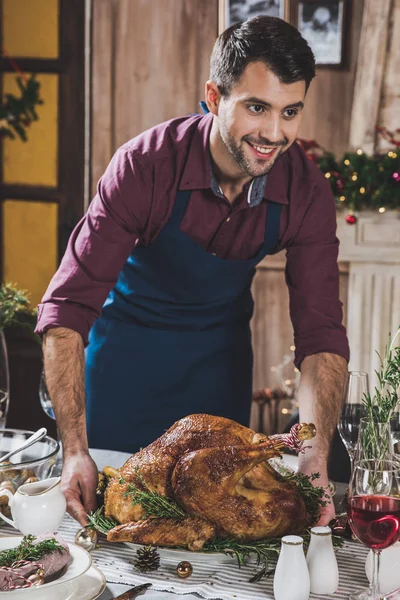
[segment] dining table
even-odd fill
[[[235,560],[216,562],[197,563],[196,558],[191,561],[193,568],[193,575],[187,579],[180,579],[176,573],[176,562],[169,555],[165,561],[161,551],[161,566],[158,571],[147,573],[139,573],[130,565],[136,551],[127,547],[124,560],[129,562],[129,578],[124,574],[128,572],[118,564],[116,576],[111,576],[105,569],[101,559],[94,562],[106,575],[107,585],[99,600],[111,600],[134,586],[143,583],[152,583],[152,587],[146,590],[144,594],[139,596],[145,600],[197,600],[202,597],[211,600],[258,600],[273,600],[273,576],[261,579],[257,584],[249,584],[249,576],[258,571],[255,564],[239,569]],[[361,544],[347,541],[337,554],[340,577],[339,590],[332,596],[320,596],[311,594],[310,599],[324,598],[341,599],[348,598],[350,593],[361,587],[368,587],[368,581],[365,572],[365,562],[368,550]],[[119,469],[129,457],[129,454],[101,449],[91,449],[91,454],[99,470],[109,465]],[[339,503],[347,487],[345,483],[335,483],[335,503]],[[287,455],[284,459],[287,465],[296,468],[297,457]],[[112,553],[112,544],[106,543],[104,554]],[[124,583],[115,583],[119,576]],[[183,558],[187,559],[187,551]]]
[[[109,543],[104,535],[99,535],[99,545],[91,553],[92,563],[104,576],[104,588],[98,600],[112,600],[135,586],[147,583],[152,584],[139,598],[146,600],[197,600],[201,598],[208,600],[273,600],[273,575],[263,577],[257,582],[249,581],[260,569],[254,558],[239,568],[236,559],[222,553],[208,554],[175,549],[157,549],[160,555],[160,567],[154,571],[142,573],[133,565],[138,547],[123,543]],[[335,594],[327,596],[310,595],[310,599],[321,599],[345,600],[355,589],[368,587],[368,581],[365,574],[365,563],[368,551],[364,546],[353,541],[346,541],[343,547],[336,552],[339,569],[339,588]],[[130,454],[102,449],[91,449],[90,453],[100,472],[106,466],[121,467],[130,456]],[[59,528],[59,533],[66,542],[73,543],[80,526],[73,518],[66,514]],[[193,571],[187,579],[182,579],[178,576],[177,567],[181,560],[190,561]],[[334,500],[338,501],[346,489],[346,485],[338,483]],[[296,457],[284,457],[287,466],[296,469]],[[17,535],[7,524],[0,534],[4,536]],[[400,594],[389,599],[393,600],[400,598]]]

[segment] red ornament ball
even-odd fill
[[[349,214],[348,214],[345,219],[348,224],[353,225],[357,222],[357,217],[355,215]]]

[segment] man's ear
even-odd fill
[[[216,116],[218,116],[218,108],[221,97],[221,95],[217,86],[212,80],[208,80],[205,85],[205,101],[210,112]]]

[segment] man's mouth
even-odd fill
[[[278,151],[278,147],[274,147],[262,146],[254,144],[248,142],[251,147],[257,156],[262,157],[272,157]]]

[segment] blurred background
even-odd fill
[[[143,130],[169,118],[199,112],[212,48],[218,33],[237,20],[260,14],[280,16],[300,28],[317,57],[317,75],[308,93],[300,136],[307,152],[329,179],[337,201],[340,250],[341,295],[352,354],[350,369],[368,372],[373,387],[376,367],[389,335],[400,323],[400,43],[400,0],[266,0],[0,0],[0,182],[1,282],[13,284],[13,292],[3,292],[0,308],[4,315],[6,301],[18,305],[17,291],[26,289],[31,307],[19,303],[17,313],[33,312],[59,263],[72,229],[85,212],[100,177],[116,148]],[[255,399],[252,426],[266,431],[283,428],[296,407],[295,394],[298,378],[292,362],[293,338],[284,273],[285,255],[279,254],[262,261],[253,284],[256,307],[253,323]],[[44,416],[37,397],[42,366],[40,344],[31,333],[34,312],[22,323],[2,323],[9,361],[11,403],[7,425],[33,429],[44,424],[54,433],[54,423]]]

